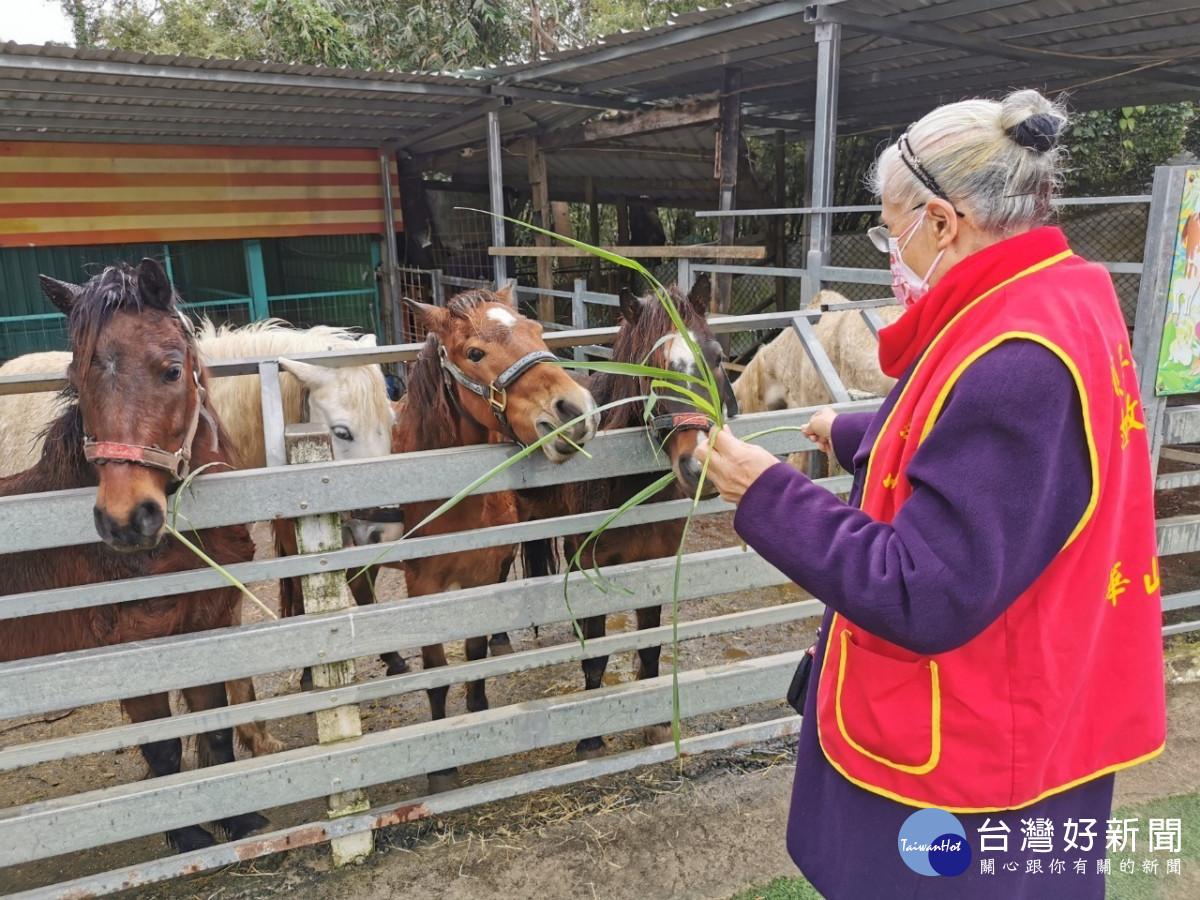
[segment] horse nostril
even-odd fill
[[[555,403],[555,410],[559,416],[560,422],[564,423],[575,419],[582,415],[582,409],[566,399],[558,399]]]
[[[146,537],[156,536],[163,527],[165,519],[162,507],[154,501],[145,500],[135,510],[131,518],[131,524],[135,531]]]

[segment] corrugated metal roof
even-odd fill
[[[450,119],[488,99],[488,85],[478,79],[279,64],[245,60],[208,59],[52,46],[27,46],[10,43],[0,46],[0,138],[108,141],[157,140],[178,143],[229,143],[376,146],[407,137]]]

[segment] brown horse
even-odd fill
[[[546,457],[557,463],[567,459],[594,435],[599,421],[591,395],[558,366],[541,338],[542,326],[515,311],[509,289],[497,291],[475,290],[456,295],[444,308],[407,301],[420,325],[430,334],[409,374],[407,395],[397,405],[392,450],[399,453],[450,448],[497,441],[513,441],[526,446],[575,419],[582,419],[559,436],[541,446]],[[514,546],[501,546],[387,564],[404,570],[408,596],[413,597],[498,583],[506,580],[514,558]],[[497,492],[470,496],[417,531],[415,536],[429,536],[518,522],[514,494]],[[417,525],[441,504],[437,502],[406,503],[401,512],[407,528]],[[467,709],[473,712],[489,708],[482,680],[467,684]],[[357,603],[371,603],[374,571],[350,583]],[[448,686],[428,690],[432,719],[445,718]],[[447,665],[443,645],[422,647],[422,662],[425,669]],[[449,769],[429,774],[430,790],[446,790],[456,784],[457,770]],[[486,636],[466,640],[466,655],[469,660],[485,658],[489,646]]]
[[[656,297],[638,298],[626,293],[621,300],[622,323],[613,346],[613,361],[639,363],[696,375],[699,367],[686,341],[680,337],[670,316]],[[653,421],[658,440],[664,444],[677,480],[653,499],[660,501],[695,496],[701,471],[692,454],[699,436],[709,423],[692,412],[681,400],[663,398],[655,405]],[[656,473],[598,480],[519,494],[523,517],[552,515],[554,508],[578,513],[617,508],[656,480]],[[601,540],[588,545],[580,561],[583,567],[606,566],[674,556],[684,533],[682,519],[607,530]],[[601,430],[645,426],[643,400],[650,390],[643,378],[600,372],[590,377],[588,385],[599,407],[621,400],[631,401],[604,410]],[[718,381],[725,415],[736,415],[738,406],[722,366],[723,351],[705,320],[707,297],[699,291],[686,298],[674,286],[667,291],[684,324]],[[639,649],[638,680],[658,677],[661,646]],[[600,688],[608,660],[606,656],[582,661],[586,689]],[[580,619],[579,626],[585,639],[601,638],[607,629],[604,615]],[[661,625],[660,605],[635,610],[638,630]],[[588,758],[604,752],[603,737],[581,739],[576,748],[577,757]],[[644,729],[648,743],[659,743],[671,739],[668,725],[654,725]],[[581,535],[564,539],[567,558],[572,559],[582,544]]]
[[[96,488],[95,526],[104,543],[0,555],[7,591],[24,592],[153,575],[203,566],[194,554],[174,540],[163,538],[168,490],[192,469],[211,463],[230,464],[225,435],[206,403],[207,382],[189,323],[176,308],[174,292],[160,264],[147,258],[135,270],[122,262],[108,268],[81,287],[42,277],[43,290],[68,316],[73,356],[68,372],[67,409],[51,424],[40,459],[28,471],[0,480],[0,497],[87,486]],[[241,598],[235,588],[220,588],[174,596],[35,615],[13,620],[0,627],[0,662],[230,626]],[[254,552],[245,526],[205,529],[200,536],[208,554],[221,564],[248,561]],[[169,738],[140,746],[153,775],[180,772],[181,740]],[[197,736],[200,765],[230,762],[234,757],[230,728]],[[166,692],[121,700],[129,719],[139,722],[171,715]],[[219,683],[183,689],[184,700],[193,711],[226,706],[225,686]],[[198,824],[166,832],[167,841],[181,851],[213,846],[214,838]],[[268,824],[260,814],[250,813],[221,820],[217,825],[233,840],[253,833]]]

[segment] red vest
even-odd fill
[[[1071,371],[1081,396],[1092,469],[1092,500],[1069,540],[1038,579],[988,628],[960,648],[926,658],[881,639],[835,614],[818,686],[817,717],[821,746],[831,764],[858,786],[903,803],[965,813],[1013,809],[1158,754],[1165,740],[1165,698],[1161,642],[1161,610],[1149,452],[1126,329],[1107,271],[1064,251],[1026,269],[969,303],[929,344],[884,425],[871,453],[863,494],[862,508],[878,521],[890,522],[912,490],[905,473],[910,459],[933,427],[958,377],[978,357],[1005,340],[1033,340],[1054,352]]]

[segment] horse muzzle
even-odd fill
[[[124,522],[119,521],[106,510],[98,505],[94,509],[94,521],[98,535],[112,549],[123,552],[135,552],[153,549],[160,542],[165,523],[165,513],[162,505],[152,499],[145,499],[130,510]]]

